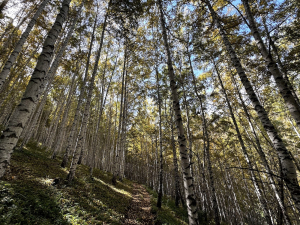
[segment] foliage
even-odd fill
[[[95,176],[92,180],[88,174],[88,167],[80,165],[77,176],[81,178],[75,180],[71,186],[67,186],[63,183],[56,186],[51,185],[55,178],[64,178],[67,171],[59,167],[59,159],[54,161],[49,158],[49,154],[35,142],[30,142],[24,149],[16,150],[12,159],[11,172],[6,176],[6,180],[0,182],[0,196],[1,206],[0,211],[1,215],[0,224],[86,224],[97,224],[101,223],[120,224],[123,220],[131,199],[132,183],[124,178],[124,182],[118,182],[117,187],[112,186],[111,181],[112,175],[99,170],[95,170]]]

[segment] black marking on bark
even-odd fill
[[[28,100],[32,102],[35,102],[33,98],[31,97],[26,97],[21,100]],[[22,110],[22,111],[26,111],[24,110]],[[21,111],[21,110],[20,110],[20,111]]]
[[[23,128],[23,124],[22,123],[18,123],[16,126],[16,127],[20,127]]]
[[[7,136],[5,137],[12,138],[18,138],[16,134],[17,133],[13,133]]]

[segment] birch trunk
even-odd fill
[[[80,115],[80,109],[82,105],[85,91],[85,84],[87,83],[88,79],[88,73],[90,61],[91,53],[95,37],[95,33],[97,22],[97,17],[96,17],[93,28],[90,45],[89,48],[86,65],[84,77],[83,84],[80,91],[74,117],[69,136],[67,142],[66,150],[65,151],[61,165],[64,169],[67,165],[69,158],[70,150],[74,148],[75,144],[74,142],[74,138],[76,130]]]
[[[87,98],[84,112],[83,117],[82,126],[78,140],[77,144],[72,160],[68,176],[67,177],[68,183],[72,182],[73,179],[75,175],[76,170],[81,153],[81,151],[84,151],[84,147],[86,136],[86,132],[90,114],[90,108],[92,97],[92,93],[95,85],[94,83],[98,68],[100,57],[101,51],[102,49],[104,36],[105,32],[108,13],[109,12],[107,12],[104,19],[99,49],[98,49],[96,57],[92,75],[88,89],[88,94]]]
[[[75,91],[76,91],[75,84],[76,73],[74,73],[69,93],[66,104],[62,120],[58,130],[57,137],[57,141],[54,147],[54,149],[51,158],[54,159],[55,159],[57,154],[60,150],[61,149],[62,141],[65,135],[66,130],[66,126],[68,115],[70,109],[70,105],[72,100],[72,97]]]
[[[277,189],[276,184],[272,175],[272,172],[268,162],[267,161],[265,154],[261,146],[260,141],[257,135],[253,125],[247,108],[238,89],[236,88],[236,89],[238,96],[243,108],[245,113],[251,129],[253,134],[254,134],[256,144],[255,148],[259,155],[262,163],[265,168],[267,172],[268,179],[269,179],[272,190],[274,191],[275,197],[277,200],[281,211],[284,218],[286,222],[286,224],[290,225],[291,223],[291,221],[289,217],[281,197],[280,198],[280,194]],[[233,79],[233,83],[235,84],[235,87],[238,87],[237,86],[234,80]]]
[[[259,101],[256,94],[253,89],[251,84],[245,73],[244,69],[241,64],[223,28],[218,19],[217,15],[213,9],[209,1],[205,0],[205,1],[218,28],[222,37],[224,43],[231,59],[232,63],[235,67],[247,93],[262,124],[267,133],[275,148],[279,158],[282,164],[284,180],[290,192],[297,209],[300,210],[300,188],[297,180],[297,176],[294,164],[291,157],[282,140],[279,136],[274,126],[270,120],[265,110]]]
[[[172,111],[171,114],[171,143],[173,155],[174,172],[175,188],[175,206],[177,207],[179,206],[180,196],[180,180],[178,168],[177,156],[176,149],[175,141],[174,136],[173,116],[173,115]],[[183,205],[184,207],[184,204]]]
[[[184,102],[186,111],[187,125],[187,130],[188,142],[189,156],[191,164],[191,171],[192,175],[194,175],[193,166],[193,149],[192,151],[193,144],[192,135],[190,127],[190,121],[189,108],[186,96],[186,92],[184,88],[183,86],[183,88]]]
[[[215,222],[217,225],[220,224],[220,220],[218,207],[217,202],[215,189],[213,172],[212,170],[210,158],[210,154],[209,150],[210,146],[209,147],[210,142],[208,133],[207,129],[207,125],[204,111],[202,99],[197,90],[196,86],[196,82],[193,68],[191,60],[190,54],[188,54],[189,63],[191,72],[192,73],[194,90],[200,102],[201,114],[203,122],[203,130],[205,139],[204,142],[204,150],[207,158],[208,164],[208,170],[210,178],[210,186],[212,193],[212,198],[214,211],[215,217]]]
[[[121,182],[124,177],[125,156],[126,146],[126,135],[127,129],[126,131],[127,123],[127,116],[128,98],[127,100],[128,92],[127,85],[128,81],[127,72],[126,70],[126,76],[124,88],[124,94],[125,92],[124,99],[124,104],[122,116],[122,127],[121,142],[121,146],[120,169],[120,178]]]
[[[4,175],[6,169],[9,165],[11,156],[13,150],[16,145],[20,135],[32,112],[34,110],[43,91],[43,89],[46,71],[49,69],[49,60],[53,54],[54,46],[58,36],[62,30],[62,26],[68,14],[69,9],[69,5],[71,0],[64,0],[59,14],[57,15],[56,20],[53,26],[49,32],[44,44],[42,52],[38,59],[38,61],[34,71],[20,103],[12,115],[9,123],[7,129],[3,133],[0,138],[0,178]]]
[[[290,81],[288,77],[288,72],[284,64],[282,63],[281,58],[279,54],[278,49],[273,40],[271,36],[267,26],[266,23],[266,18],[264,17],[262,17],[263,24],[269,41],[270,46],[271,46],[273,51],[277,58],[277,62],[280,69],[283,74],[283,77],[285,80],[289,89],[290,89],[292,94],[298,105],[299,106],[300,106],[300,102],[298,97],[293,86]]]
[[[286,105],[294,119],[298,127],[300,128],[300,107],[297,102],[297,101],[294,97],[287,83],[279,69],[277,63],[273,60],[272,56],[268,50],[267,49],[263,41],[259,32],[248,2],[248,0],[242,0],[249,23],[249,27],[251,30],[253,36],[256,41],[258,47],[267,65],[267,67],[273,76],[280,93],[284,100]]]
[[[215,70],[224,95],[227,105],[229,109],[232,120],[241,146],[244,157],[248,165],[249,169],[249,173],[250,173],[253,184],[254,185],[256,194],[263,209],[264,213],[264,215],[268,224],[271,225],[273,224],[266,201],[260,188],[258,184],[258,180],[256,176],[253,171],[253,166],[249,156],[238,126],[233,111],[225,89],[218,70],[215,64],[215,62],[213,62],[214,64]]]
[[[118,138],[116,146],[115,157],[114,168],[112,182],[115,186],[118,178],[120,174],[119,167],[120,160],[121,142],[121,136],[122,122],[123,104],[124,87],[124,83],[125,77],[127,74],[127,48],[125,43],[124,61],[123,64],[122,80],[120,103],[119,126],[118,124]]]
[[[193,178],[191,172],[191,165],[189,159],[189,154],[187,149],[186,142],[185,133],[182,121],[181,112],[175,76],[171,59],[171,55],[169,47],[168,39],[166,30],[166,26],[162,6],[162,1],[160,0],[158,2],[159,7],[162,32],[167,58],[168,72],[170,82],[170,86],[172,94],[173,104],[178,132],[178,139],[180,150],[182,168],[184,180],[185,195],[186,199],[189,222],[190,225],[198,224],[198,218],[197,205],[195,197],[194,190]]]
[[[161,209],[163,190],[162,191],[163,186],[163,158],[162,139],[162,125],[161,120],[162,122],[161,107],[161,100],[160,91],[159,76],[158,69],[156,65],[156,79],[157,93],[158,103],[159,121],[159,152],[160,156],[159,157],[160,161],[159,174],[159,181],[158,190],[157,207]]]
[[[31,31],[37,20],[37,19],[45,7],[49,0],[44,0],[40,5],[37,10],[33,17],[29,23],[26,29],[22,35],[21,36],[20,40],[19,40],[10,56],[6,62],[0,74],[0,92],[6,79],[9,73],[12,66],[15,62],[19,54]],[[8,1],[7,0],[2,3],[3,4]]]

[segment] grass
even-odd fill
[[[150,194],[152,196],[151,199],[152,212],[156,214],[155,223],[155,224],[182,225],[187,225],[188,223],[188,217],[186,208],[181,207],[176,207],[175,205],[175,201],[168,197],[164,196],[162,199],[162,206],[160,209],[156,206],[157,200],[157,193],[151,189],[150,188],[146,188],[147,190]]]
[[[171,197],[163,196],[162,201],[162,206],[160,209],[156,206],[157,202],[157,193],[151,189],[147,187],[146,188],[147,190],[151,196],[151,202],[152,212],[156,215],[155,220],[155,224],[158,225],[187,225],[188,223],[188,217],[187,210],[186,208],[181,206],[177,207],[176,207],[174,199],[169,198]],[[211,225],[215,224],[213,218],[209,218],[205,219],[206,215],[205,212],[199,211],[198,213],[199,221],[199,225]],[[221,224],[226,225],[222,220]]]
[[[94,173],[95,179],[89,179],[88,167],[81,165],[78,168],[76,173],[77,177],[71,186],[65,186],[55,187],[51,185],[54,178],[61,178],[65,179],[67,175],[67,170],[60,167],[61,159],[54,160],[50,159],[50,153],[40,147],[35,143],[30,143],[24,149],[15,151],[12,157],[11,164],[11,172],[6,176],[6,180],[0,181],[0,224],[41,224],[45,225],[49,224],[78,224],[82,225],[87,224],[121,224],[123,220],[131,201],[132,183],[125,179],[123,183],[118,182],[116,187],[111,184],[112,175],[98,170]]]
[[[123,178],[123,182],[118,182],[116,186],[111,185],[112,174],[101,171],[97,169],[94,170],[94,179],[89,178],[89,168],[83,165],[79,165],[76,172],[76,177],[72,185],[68,186],[63,184],[58,186],[51,185],[55,178],[65,179],[69,170],[60,167],[61,157],[54,160],[50,158],[51,153],[34,142],[30,142],[26,147],[20,150],[15,150],[12,156],[10,172],[6,175],[5,179],[0,180],[0,223],[5,225],[16,224],[24,225],[28,224],[47,225],[67,225],[108,224],[123,224],[127,211],[131,204],[133,189],[133,182]],[[152,212],[156,214],[155,225],[164,224],[176,225],[179,224],[188,224],[186,209],[175,207],[175,202],[164,196],[163,203],[161,210],[156,207],[157,193],[149,189],[147,189],[151,196]],[[137,225],[139,219],[136,219]]]

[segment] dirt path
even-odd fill
[[[154,217],[152,213],[151,212],[151,207],[150,196],[149,194],[143,186],[138,184],[134,183],[133,195],[133,199],[129,208],[126,217],[125,215],[125,220],[124,224],[134,224],[153,225],[154,223]]]

